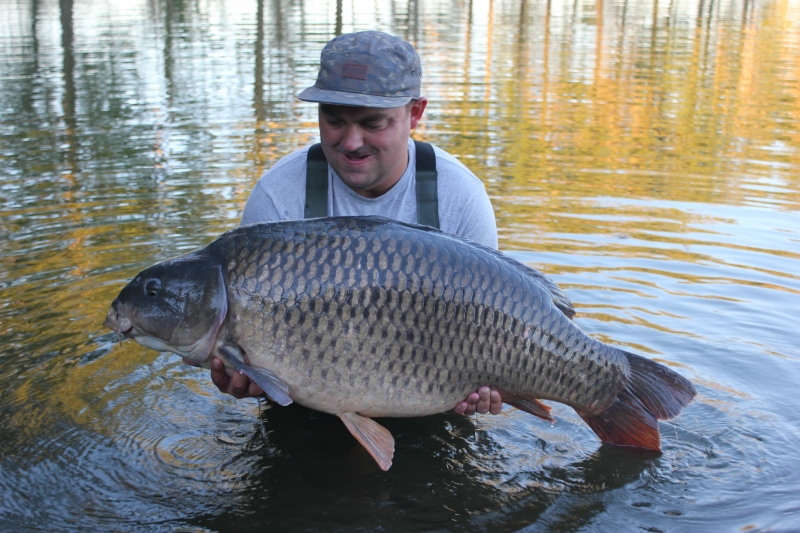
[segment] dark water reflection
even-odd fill
[[[499,1],[409,2],[189,1],[0,0],[0,297],[0,530],[5,531],[373,531],[792,531],[800,529],[798,301],[800,294],[800,6],[794,1]],[[579,325],[598,339],[629,348],[671,366],[697,383],[700,395],[678,420],[661,425],[664,455],[630,453],[602,445],[571,409],[555,405],[555,426],[512,409],[476,420],[447,414],[420,419],[383,421],[397,439],[395,467],[383,474],[334,418],[297,408],[268,409],[259,417],[255,402],[221,397],[205,375],[176,358],[118,341],[100,327],[107,306],[127,279],[151,263],[203,245],[237,223],[244,201],[258,175],[290,150],[316,140],[315,108],[294,100],[294,93],[314,81],[320,47],[335,34],[377,26],[415,42],[422,56],[430,107],[416,136],[438,144],[463,160],[485,183],[497,213],[502,249],[553,276],[577,305]]]

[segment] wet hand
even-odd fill
[[[477,412],[480,414],[497,414],[501,412],[502,406],[502,401],[500,393],[496,390],[492,390],[487,386],[483,386],[476,392],[471,393],[464,401],[460,402],[454,407],[453,411],[458,414],[464,414],[469,416]]]
[[[226,372],[223,362],[218,358],[212,359],[211,376],[212,381],[221,392],[232,395],[237,398],[254,397],[260,397],[264,395],[264,391],[247,376],[238,372],[234,372],[233,376],[229,377]]]

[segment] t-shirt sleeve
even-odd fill
[[[255,185],[248,198],[243,211],[240,224],[245,225],[261,222],[274,221],[280,220],[280,216],[276,205],[270,195],[266,193],[261,178]]]
[[[498,249],[498,239],[496,225],[496,221],[493,208],[489,199],[485,192],[481,194],[475,194],[465,207],[463,215],[459,223],[457,234],[473,241],[494,249]]]
[[[434,146],[437,156],[437,169],[439,176],[439,211],[442,230],[471,240],[494,249],[498,249],[498,239],[494,211],[483,184],[477,177],[453,156]]]
[[[246,225],[255,223],[288,220],[300,219],[304,217],[305,183],[307,148],[297,151],[283,158],[265,173],[256,183],[248,198],[243,211],[240,224]]]

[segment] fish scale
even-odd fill
[[[295,402],[337,415],[384,469],[390,467],[394,444],[390,434],[367,416],[418,416],[445,411],[485,384],[499,391],[506,402],[550,421],[549,408],[538,401],[545,398],[571,405],[603,440],[621,445],[660,449],[657,420],[676,416],[695,394],[692,384],[664,366],[592,339],[571,321],[574,309],[562,291],[540,272],[481,245],[428,228],[372,217],[342,217],[251,225],[229,231],[201,250],[146,269],[122,291],[106,317],[106,326],[149,347],[172,350],[195,363],[209,367],[212,356],[222,358],[229,372],[245,372],[281,405]]]

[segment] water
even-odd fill
[[[800,433],[798,301],[800,290],[800,5],[796,0],[549,1],[305,2],[140,1],[0,0],[0,310],[0,531],[486,531],[800,531]],[[387,30],[414,42],[422,55],[429,109],[415,137],[436,143],[457,156],[485,182],[497,214],[501,249],[551,275],[575,302],[578,324],[597,338],[656,359],[693,380],[700,394],[678,419],[661,425],[664,455],[633,453],[601,444],[571,409],[556,404],[554,426],[507,407],[501,415],[470,418],[452,415],[385,421],[398,443],[394,467],[382,473],[336,419],[289,406],[260,412],[254,400],[239,401],[217,393],[206,373],[117,338],[101,326],[108,305],[126,281],[148,264],[205,244],[237,222],[248,193],[259,174],[292,149],[316,141],[316,110],[292,96],[314,81],[320,47],[338,32],[372,28]]]

